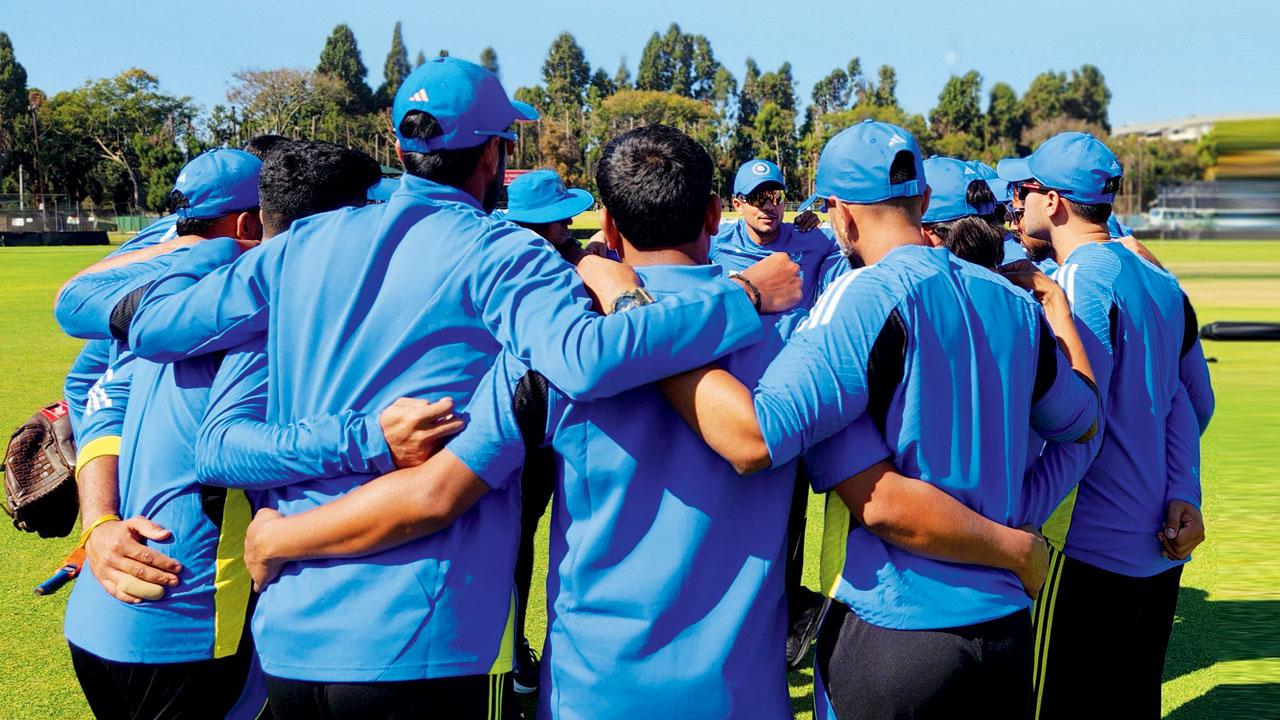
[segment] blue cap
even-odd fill
[[[1010,186],[1008,181],[1000,179],[996,170],[986,163],[974,160],[966,163],[975,170],[982,179],[986,181],[988,186],[998,203],[1008,203],[1012,201]]]
[[[844,202],[866,204],[881,202],[898,197],[910,197],[923,195],[926,186],[919,144],[909,131],[897,126],[867,119],[840,132],[827,143],[819,158],[816,174],[815,193],[800,207],[800,211],[806,210],[819,200],[833,196]],[[895,184],[890,182],[890,169],[896,155],[902,151],[912,152],[915,168],[915,179]]]
[[[1113,202],[1123,171],[1118,159],[1106,145],[1089,134],[1077,132],[1065,132],[1048,139],[1027,158],[1002,160],[997,167],[997,172],[1002,179],[1012,182],[1034,180],[1047,188],[1056,190],[1066,199],[1085,204],[1108,204]]]
[[[242,150],[221,148],[207,151],[192,160],[180,171],[173,189],[180,192],[187,199],[187,207],[178,209],[175,214],[184,219],[216,219],[232,213],[253,209],[259,207],[259,179],[262,162],[256,157]]]
[[[392,111],[393,126],[403,151],[428,152],[475,147],[493,136],[514,140],[517,136],[507,129],[517,120],[530,121],[539,119],[537,111],[526,103],[510,100],[496,75],[474,63],[450,56],[433,58],[408,75],[396,94]],[[401,136],[399,128],[404,118],[410,111],[421,111],[433,115],[442,127],[444,133],[426,141]]]
[[[594,203],[594,198],[588,191],[580,189],[568,189],[556,171],[545,169],[523,174],[512,181],[508,188],[508,207],[504,218],[510,221],[531,224],[551,223],[571,218],[590,208]]]
[[[980,206],[969,205],[967,201],[969,183],[983,179],[975,168],[969,163],[958,159],[945,157],[931,157],[923,163],[924,175],[931,192],[928,208],[921,221],[926,224],[946,222],[973,215],[989,215],[995,211],[995,204],[991,203]]]
[[[391,196],[400,186],[400,178],[384,177],[377,182],[370,186],[367,192],[367,199],[371,202],[384,203],[389,201]]]
[[[774,163],[768,160],[760,159],[754,159],[742,165],[737,172],[734,183],[733,192],[735,196],[744,196],[748,195],[763,183],[772,182],[785,186],[785,180],[781,169]]]

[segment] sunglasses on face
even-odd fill
[[[1034,182],[1025,182],[1017,184],[1015,191],[1020,203],[1024,203],[1028,195],[1034,192],[1039,193],[1046,193],[1051,191],[1056,192],[1061,192],[1054,188],[1050,188]]]
[[[1020,223],[1025,212],[1025,209],[1021,207],[1009,207],[1006,211],[1005,220],[1012,224]]]
[[[767,204],[771,204],[774,206],[781,206],[785,197],[785,192],[780,189],[772,189],[768,190],[757,190],[745,196],[741,196],[746,203],[758,208],[762,208]]]

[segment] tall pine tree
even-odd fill
[[[384,82],[379,88],[377,94],[381,107],[389,107],[393,102],[396,94],[405,77],[412,71],[409,61],[407,50],[403,41],[401,22],[397,21],[394,26],[392,42],[384,64]]]
[[[338,24],[327,39],[321,54],[317,72],[338,80],[350,94],[349,110],[355,112],[365,111],[371,106],[373,94],[366,81],[367,69],[362,60],[353,31],[345,24]]]
[[[496,75],[500,75],[500,68],[496,51],[491,47],[486,47],[481,52],[479,58],[479,64],[486,69]]]

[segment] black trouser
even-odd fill
[[[803,573],[809,485],[809,478],[801,459],[796,465],[796,476],[789,513],[787,531],[787,554],[785,560],[785,590],[788,609],[789,623],[795,623],[807,609],[820,605],[822,601],[821,595],[803,586]]]
[[[1182,565],[1150,577],[1132,577],[1109,572],[1051,550],[1049,577],[1036,610],[1036,706],[1038,718],[1095,718],[1158,719],[1161,714],[1161,690],[1165,658],[1177,604]]]
[[[225,658],[194,662],[159,664],[124,663],[107,660],[74,645],[69,645],[73,667],[92,712],[98,720],[140,720],[224,718],[240,698],[252,661],[254,651],[251,643],[243,643],[236,654]]]
[[[501,720],[505,703],[509,696],[509,672],[499,675],[475,675],[410,681],[359,683],[323,683],[279,678],[268,675],[266,681],[272,716],[277,720],[316,720],[415,719]]]
[[[553,494],[556,478],[555,454],[551,446],[528,450],[521,476],[521,530],[515,569],[515,577],[517,596],[516,623],[515,627],[519,637],[523,637],[534,564],[535,541],[538,525]],[[540,638],[533,643],[534,647],[540,647]]]
[[[1031,614],[1027,609],[989,622],[941,630],[892,630],[866,623],[840,601],[832,602],[818,634],[815,684],[821,682],[815,717],[822,718],[828,704],[840,720],[872,720],[980,717],[986,720],[1022,720],[1030,714],[1032,637]]]

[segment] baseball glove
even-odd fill
[[[4,509],[13,519],[14,526],[28,532],[36,532],[42,537],[65,537],[74,529],[78,511],[78,496],[74,477],[75,449],[66,401],[60,401],[38,411],[14,432],[8,444],[3,466],[5,497]]]

